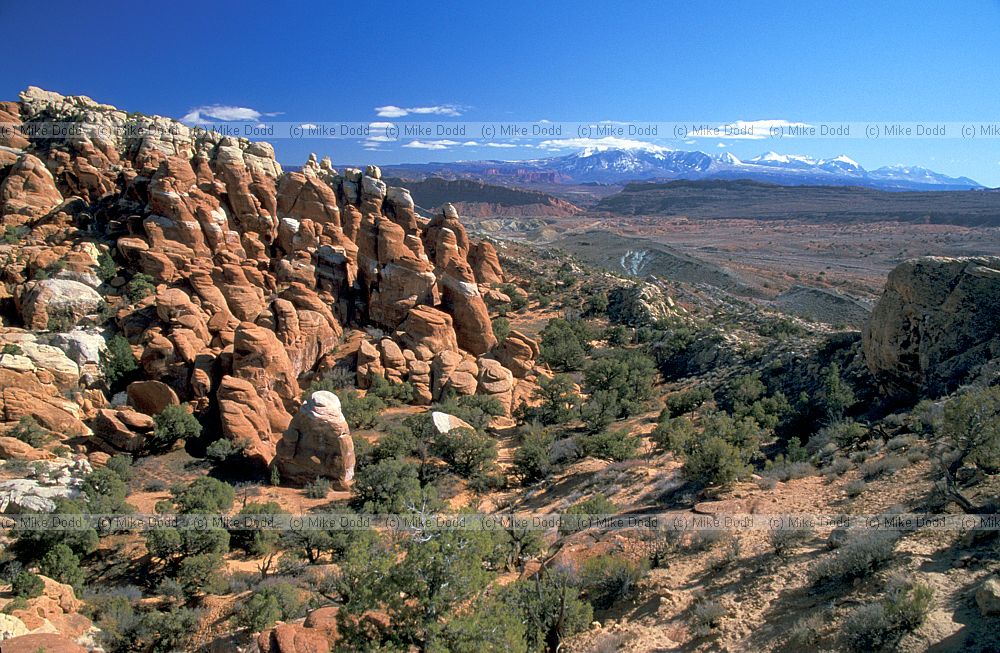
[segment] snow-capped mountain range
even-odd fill
[[[954,178],[917,166],[888,166],[869,171],[848,156],[842,155],[828,159],[816,159],[806,156],[768,152],[743,161],[729,152],[713,155],[698,151],[683,151],[659,149],[590,148],[574,154],[535,162],[565,173],[578,182],[595,182],[612,183],[636,179],[695,179],[742,178],[788,185],[816,184],[823,185],[858,185],[892,189],[966,189],[983,188],[978,182],[966,177]]]
[[[475,178],[488,183],[504,182],[523,183],[557,183],[568,184],[591,183],[617,184],[629,181],[646,180],[746,179],[783,185],[815,185],[860,186],[889,190],[964,190],[984,188],[981,184],[967,177],[952,177],[916,166],[890,166],[868,171],[846,155],[825,159],[815,159],[807,156],[769,152],[744,160],[728,152],[712,155],[699,151],[673,150],[652,145],[639,148],[593,146],[572,154],[548,158],[518,161],[490,161],[389,165],[391,173],[402,176],[440,176],[448,178]]]

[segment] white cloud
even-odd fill
[[[433,150],[444,150],[460,144],[459,142],[451,140],[436,140],[428,141],[414,140],[402,145],[405,148]]]
[[[481,144],[486,147],[499,148],[504,148],[527,147],[532,147],[529,145],[518,145],[511,143],[489,142]]]
[[[608,136],[600,138],[574,138],[546,140],[538,144],[539,149],[554,150],[573,149],[577,150],[589,148],[601,150],[614,149],[626,149],[641,150],[651,152],[666,152],[671,150],[649,142]]]
[[[216,121],[257,121],[263,116],[276,116],[281,112],[261,112],[251,108],[227,105],[204,105],[190,109],[188,113],[180,118],[180,122],[190,124],[198,124]]]
[[[440,115],[453,117],[462,115],[462,108],[456,105],[447,104],[441,105],[410,107],[402,107],[394,105],[387,105],[374,108],[377,117],[394,118],[404,117],[410,115]]]
[[[457,146],[468,147],[472,147],[481,145],[476,141],[470,141],[460,142],[452,140],[445,139],[441,140],[434,140],[426,141],[416,140],[403,144],[402,147],[415,149],[442,150]]]
[[[809,123],[795,122],[782,119],[771,119],[750,121],[739,120],[731,123],[723,124],[706,124],[704,130],[690,130],[686,133],[688,138],[723,138],[731,140],[758,140],[772,137],[777,132],[786,137],[794,137],[794,134],[789,132],[789,128],[799,128],[810,127]]]

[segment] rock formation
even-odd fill
[[[671,298],[663,293],[658,287],[650,283],[642,283],[634,286],[625,286],[612,289],[608,294],[608,305],[607,312],[612,321],[634,327],[646,326],[666,317],[678,311]]]
[[[906,261],[895,268],[889,275],[885,290],[863,330],[862,344],[868,366],[885,391],[894,396],[937,396],[950,391],[990,360],[1000,358],[1000,275],[1000,257],[947,258],[925,257]]]
[[[315,391],[295,415],[277,446],[277,464],[282,479],[298,483],[306,483],[320,477],[331,479],[341,488],[347,488],[353,479],[354,465],[354,449],[348,426],[341,410],[340,400],[335,394],[325,391]]]
[[[0,103],[0,118],[11,123],[64,120],[80,123],[77,137],[36,140],[6,133],[0,162],[0,211],[4,226],[18,226],[23,236],[1,277],[28,331],[4,340],[19,347],[0,356],[0,417],[9,424],[27,415],[64,438],[95,434],[94,444],[106,451],[140,451],[155,415],[169,405],[188,403],[207,431],[229,438],[259,465],[277,464],[284,478],[299,482],[326,475],[346,485],[354,474],[351,441],[334,396],[318,393],[301,406],[302,384],[353,364],[357,386],[364,390],[377,378],[413,386],[413,404],[428,405],[446,393],[491,395],[512,411],[516,384],[532,370],[538,347],[518,333],[498,347],[483,292],[495,303],[504,274],[494,245],[470,240],[454,206],[445,204],[430,220],[419,215],[408,190],[386,184],[377,166],[337,171],[312,155],[300,172],[283,172],[270,145],[193,129],[166,118],[130,114],[83,96],[69,97],[29,87],[15,103]],[[102,374],[107,338],[116,333],[128,338],[139,367],[112,406]],[[5,448],[37,459],[50,455],[8,443]],[[93,227],[107,238],[98,245],[84,228]],[[124,130],[142,135],[124,139]]]

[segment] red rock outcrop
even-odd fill
[[[245,447],[245,455],[265,467],[270,465],[275,455],[277,437],[272,436],[272,424],[268,417],[270,412],[265,402],[258,394],[253,384],[247,380],[226,375],[220,382],[217,396],[222,432],[226,438]]]
[[[39,218],[47,214],[62,203],[63,197],[56,186],[52,174],[38,158],[26,153],[21,155],[0,184],[0,217],[4,225],[13,225]]]
[[[458,342],[451,315],[428,306],[417,306],[409,311],[406,318],[400,326],[396,336],[407,349],[412,349],[418,359],[428,361],[441,351],[453,351],[458,349]]]
[[[503,342],[493,349],[492,354],[501,364],[512,372],[515,378],[521,379],[530,374],[533,369],[540,352],[538,343],[518,330],[511,330]]]
[[[500,283],[504,282],[502,268],[496,251],[493,245],[486,241],[480,241],[471,245],[468,256],[468,260],[478,283]]]
[[[132,382],[127,388],[127,396],[130,404],[139,411],[148,415],[156,415],[169,405],[178,405],[180,402],[175,391],[169,386],[159,381],[153,380]]]
[[[321,477],[330,479],[342,488],[348,487],[353,479],[355,461],[353,444],[348,425],[343,415],[339,399],[335,394],[325,391],[315,391],[295,415],[277,446],[277,464],[282,479],[298,483],[305,483]]]
[[[484,358],[478,360],[479,370],[477,393],[491,397],[496,399],[504,409],[504,414],[508,416],[512,413],[513,401],[514,378],[510,370],[501,365],[500,361]]]
[[[145,444],[147,436],[153,432],[155,425],[152,419],[149,415],[122,408],[124,409],[99,409],[94,422],[94,436],[99,439],[113,450],[134,453],[141,451]]]
[[[187,402],[202,420],[218,415],[223,436],[247,445],[252,457],[267,465],[276,459],[292,481],[325,474],[347,485],[354,469],[349,433],[329,404],[301,406],[299,382],[356,364],[358,386],[367,388],[375,377],[413,384],[415,404],[426,405],[447,392],[492,394],[510,408],[509,377],[521,378],[531,370],[538,349],[517,336],[498,348],[481,290],[504,279],[494,246],[472,242],[451,204],[429,221],[419,216],[408,190],[387,186],[377,166],[338,171],[312,156],[300,172],[283,173],[270,145],[192,129],[166,118],[132,115],[82,96],[67,97],[30,87],[16,103],[0,103],[0,121],[71,120],[81,123],[79,138],[47,140],[44,147],[8,133],[0,162],[6,172],[0,187],[0,210],[6,223],[31,223],[30,245],[16,246],[23,259],[2,272],[21,289],[14,296],[25,325],[34,330],[87,320],[107,323],[108,313],[131,345],[141,368],[126,394],[133,409],[114,408],[96,387],[87,398],[65,400],[61,394],[79,388],[85,363],[95,370],[100,361],[72,362],[77,369],[39,361],[12,355],[0,368],[0,381],[13,380],[0,391],[0,417],[12,422],[27,414],[63,436],[90,434],[83,420],[93,423],[106,449],[138,450],[149,430],[149,418],[168,405]],[[110,249],[121,272],[103,286],[97,275],[100,249],[78,239],[77,225],[100,220],[117,242]],[[140,273],[151,276],[155,291],[143,298],[133,291]],[[59,263],[63,267],[48,280],[25,281]],[[140,137],[122,138],[125,128],[145,130]],[[363,335],[344,343],[344,328]]]
[[[244,322],[240,324],[235,335],[233,355],[233,375],[250,382],[266,408],[268,422],[271,426],[272,433],[283,433],[288,426],[292,414],[298,407],[300,390],[292,364],[284,348],[273,331],[253,324]]]

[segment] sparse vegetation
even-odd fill
[[[202,432],[202,427],[186,404],[166,406],[159,414],[154,417],[155,427],[152,437],[147,440],[147,447],[152,452],[161,452],[169,450],[178,440],[192,440],[198,438]]]
[[[812,569],[812,578],[815,583],[828,583],[845,582],[865,576],[879,569],[892,558],[897,535],[891,532],[862,530],[854,534],[835,552],[820,560]]]
[[[128,282],[125,287],[125,294],[129,301],[134,304],[139,302],[156,291],[152,276],[142,273],[136,273]]]
[[[596,609],[606,609],[628,599],[635,593],[638,584],[647,572],[644,562],[636,563],[618,556],[602,555],[591,558],[585,562],[581,570],[581,584],[588,599]]]
[[[106,351],[102,353],[101,363],[104,376],[110,386],[116,385],[137,369],[137,363],[128,340],[120,335],[116,335],[108,340]]]

